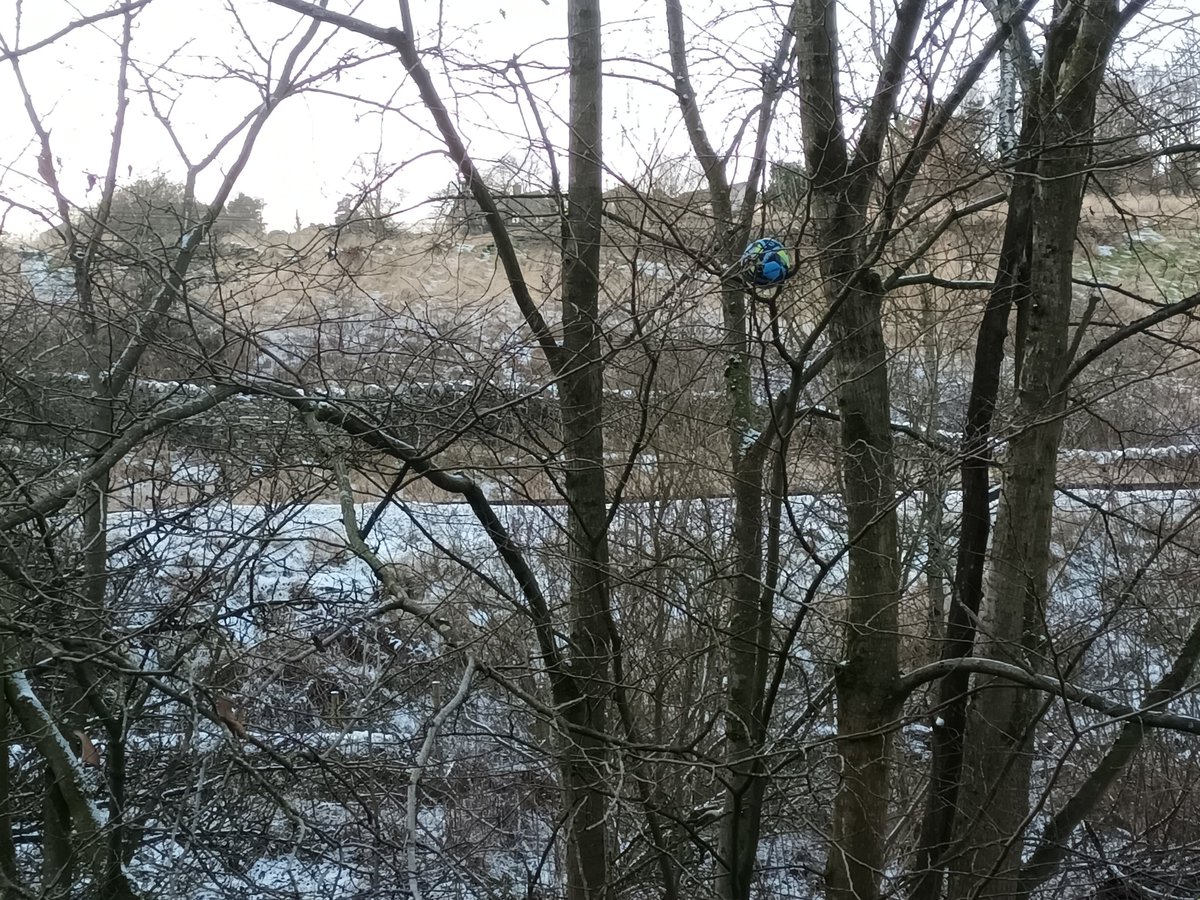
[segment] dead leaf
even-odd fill
[[[234,736],[240,739],[245,739],[247,735],[245,728],[230,700],[222,695],[216,695],[214,699],[217,716],[229,729]]]
[[[102,760],[99,751],[86,733],[82,731],[76,731],[75,733],[80,742],[80,761],[85,766],[96,768],[102,768]]]

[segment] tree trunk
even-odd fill
[[[761,755],[766,730],[763,708],[774,593],[763,584],[764,474],[765,448],[755,424],[760,416],[755,405],[751,373],[748,295],[740,285],[727,283],[721,293],[732,508],[733,573],[729,581],[727,687],[725,715],[725,755],[729,768],[717,853],[717,895],[725,900],[749,900],[759,841],[762,806],[768,782]],[[722,267],[733,267],[747,239],[747,229],[736,222],[724,155],[715,150],[705,130],[688,69],[682,7],[679,0],[666,0],[670,60],[676,94],[693,149],[706,179],[713,220],[713,238]],[[773,83],[764,84],[763,111],[759,118],[760,146],[771,121],[770,103],[775,91]]]
[[[954,659],[971,655],[976,635],[976,623],[982,600],[986,553],[991,530],[989,470],[992,462],[992,423],[997,402],[1009,316],[1015,303],[1027,303],[1032,192],[1031,157],[1024,155],[1010,191],[1007,219],[996,277],[977,336],[973,377],[962,441],[961,486],[962,510],[955,579],[941,659]],[[930,785],[914,867],[913,900],[937,900],[941,895],[944,879],[943,858],[953,834],[961,774],[970,675],[964,671],[947,675],[938,687],[938,720],[933,731]],[[1022,145],[1027,145],[1032,117],[1027,114]]]
[[[843,770],[833,809],[833,831],[826,871],[827,895],[831,900],[877,898],[883,869],[888,817],[891,729],[895,714],[891,691],[898,673],[898,610],[899,588],[894,473],[885,347],[881,321],[881,296],[867,277],[851,289],[832,322],[842,430],[843,473],[848,533],[852,542],[849,553],[845,645],[836,678],[838,748]],[[832,266],[824,274],[830,285],[843,284]]]
[[[928,593],[927,618],[928,626],[923,636],[928,647],[939,647],[943,641],[947,599],[946,590],[950,572],[946,547],[945,509],[948,480],[939,461],[935,461],[926,480],[922,515],[926,537],[925,573]],[[923,430],[931,445],[936,444],[941,426],[941,394],[938,374],[940,355],[937,326],[939,314],[931,292],[926,290],[921,292],[921,323],[924,363],[924,377],[929,389]]]
[[[14,806],[11,757],[8,749],[16,738],[10,725],[11,717],[6,693],[0,688],[0,874],[11,882],[17,884],[16,853],[13,832],[13,812]],[[11,617],[13,604],[9,591],[15,589],[8,583],[0,580],[0,613],[6,618]],[[0,659],[10,659],[10,646],[12,639],[8,634],[0,633]]]
[[[1046,593],[1057,452],[1067,403],[1064,384],[1072,294],[1072,264],[1097,93],[1119,20],[1114,0],[1090,0],[1075,5],[1059,5],[1048,37],[1044,68],[1036,102],[1037,128],[1034,139],[1037,170],[1032,209],[1029,326],[1020,381],[1016,436],[1010,444],[996,534],[985,624],[988,628],[987,655],[1023,665],[1036,665]],[[951,895],[996,898],[1017,896],[1024,834],[1028,814],[1035,699],[1027,690],[982,677],[968,717],[961,830],[964,854],[951,883]]]
[[[564,236],[563,367],[560,374],[570,549],[571,672],[577,698],[566,714],[571,723],[602,734],[606,727],[610,664],[606,487],[603,454],[603,395],[599,311],[599,271],[602,217],[601,120],[601,20],[598,0],[569,0],[567,12],[570,71],[568,214]],[[597,900],[611,896],[606,749],[602,740],[575,731],[565,749],[564,772],[570,826],[568,845],[568,900]]]
[[[12,883],[16,883],[16,855],[12,827],[13,800],[10,755],[6,752],[0,756],[0,875]],[[13,739],[9,727],[9,719],[7,701],[0,691],[0,747],[9,748]]]
[[[951,881],[951,896],[970,896],[978,886],[980,897],[1011,897],[1016,889],[1015,875],[1020,864],[1021,836],[1028,810],[1033,724],[1037,696],[1025,688],[1000,679],[980,678],[968,716],[962,799],[964,833],[968,835],[969,847],[961,862],[951,861],[951,868],[960,871]],[[1010,446],[1008,463],[1013,477],[1006,476],[995,540],[989,602],[982,621],[987,636],[981,651],[987,656],[1024,667],[1034,661],[1027,653],[1037,632],[1039,606],[1044,599],[1057,449],[1062,420],[1055,418],[1024,431]]]
[[[52,768],[47,764],[44,775],[42,854],[42,895],[49,900],[65,900],[70,897],[75,878],[73,854],[71,840],[71,818],[69,809],[58,784],[58,779]]]
[[[743,318],[742,344],[734,352],[729,367],[747,375],[744,395],[732,377],[729,390],[734,424],[730,441],[733,464],[733,539],[735,556],[729,615],[728,688],[725,717],[726,756],[730,767],[719,845],[718,895],[726,900],[745,900],[749,895],[757,852],[766,775],[760,752],[764,736],[761,709],[765,673],[760,665],[763,500],[761,455],[748,452],[744,434],[749,422],[738,417],[738,402],[749,395]],[[728,331],[732,318],[727,309],[726,326]],[[728,339],[737,340],[736,332]]]
[[[832,900],[873,900],[879,896],[885,859],[890,783],[891,730],[898,709],[892,692],[898,675],[898,610],[899,592],[898,537],[887,351],[882,328],[883,283],[863,262],[867,205],[876,182],[882,148],[923,10],[922,0],[904,0],[897,12],[896,24],[854,155],[850,158],[842,122],[836,5],[828,0],[803,0],[796,23],[802,125],[822,279],[830,309],[830,325],[841,428],[842,472],[849,544],[844,649],[836,673],[838,748],[842,769],[832,814],[832,838],[826,866],[826,896]]]

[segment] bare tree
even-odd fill
[[[402,4],[398,29],[300,0],[278,0],[252,23],[230,4],[229,72],[256,85],[249,111],[213,145],[193,151],[168,98],[212,90],[173,58],[138,53],[140,2],[69,23],[60,35],[0,47],[25,104],[34,151],[2,175],[12,214],[40,206],[54,230],[29,243],[0,245],[0,541],[0,651],[5,663],[0,771],[0,872],[14,896],[70,896],[88,881],[107,896],[370,897],[1088,897],[1118,890],[1194,896],[1188,870],[1200,711],[1189,688],[1198,650],[1195,347],[1194,200],[1147,190],[1195,148],[1154,110],[1185,120],[1195,100],[1143,66],[1136,43],[1162,34],[1141,8],[1094,0],[1058,4],[1036,28],[1037,4],[875,9],[870,41],[845,38],[847,7],[802,2],[726,12],[672,0],[643,14],[651,47],[619,48],[626,24],[603,25],[596,0],[571,0],[556,43],[493,52],[430,5]],[[413,223],[362,248],[334,229],[220,232],[221,212],[269,111],[310,86],[435,134],[485,236]],[[60,161],[56,120],[29,74],[32,55],[86,33],[124,47],[111,73],[117,106],[156,115],[180,161],[140,186],[116,138],[90,189]],[[617,115],[624,83],[684,127],[638,143],[639,165],[601,147],[601,118]],[[737,262],[749,238],[771,234],[792,251],[796,274],[778,291],[747,286]],[[989,121],[992,64],[1003,61],[999,123]],[[214,197],[197,193],[204,171],[227,166]],[[383,145],[376,169],[406,179]],[[500,178],[508,158],[538,177]],[[21,166],[41,181],[15,197]],[[1023,125],[1010,153],[1009,109]]]
[[[163,343],[164,334],[175,320],[189,317],[188,275],[247,161],[262,128],[277,104],[302,88],[304,59],[316,29],[300,34],[285,54],[277,75],[262,77],[263,100],[195,162],[179,147],[187,175],[176,208],[151,211],[122,227],[127,210],[119,208],[118,176],[135,67],[131,50],[135,21],[146,3],[122,4],[109,13],[71,23],[48,41],[25,46],[0,42],[25,110],[37,153],[37,173],[50,197],[44,221],[53,226],[62,265],[69,274],[73,318],[66,322],[61,342],[78,352],[86,391],[77,428],[70,430],[63,462],[35,474],[11,469],[3,532],[14,562],[4,574],[25,605],[43,597],[53,657],[66,653],[54,681],[62,685],[53,704],[44,703],[25,673],[32,661],[10,644],[4,660],[6,701],[22,731],[35,742],[47,771],[41,889],[49,896],[69,896],[77,879],[76,860],[83,860],[102,897],[125,898],[139,895],[124,866],[131,838],[126,813],[128,719],[118,700],[102,690],[77,634],[90,634],[99,640],[112,629],[109,502],[114,472],[134,449],[165,427],[211,409],[233,392],[228,389],[201,390],[192,400],[165,403],[128,418],[130,388]],[[89,24],[110,17],[119,21],[115,106],[105,172],[99,203],[89,211],[74,208],[34,86],[27,83],[23,67],[28,55]],[[107,748],[104,767],[105,812],[93,804],[85,767],[100,761],[81,723],[92,716],[104,730]],[[196,178],[221,158],[228,168],[212,199],[202,206],[195,199]],[[69,507],[79,530],[69,527],[64,538],[45,518]],[[152,279],[123,278],[122,269],[153,272]],[[59,555],[66,551],[78,560],[79,574]],[[19,616],[10,602],[8,616]],[[20,34],[20,9],[14,27]]]

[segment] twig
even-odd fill
[[[438,733],[446,721],[465,701],[468,695],[476,664],[473,655],[467,655],[465,668],[457,692],[435,715],[427,730],[421,749],[409,773],[409,783],[407,791],[407,809],[406,824],[408,836],[407,849],[407,862],[409,887],[412,900],[423,900],[423,895],[420,888],[417,869],[417,833],[418,791],[421,779],[428,765]]]

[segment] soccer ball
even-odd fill
[[[748,245],[742,255],[740,261],[742,276],[749,283],[756,286],[766,286],[779,285],[793,273],[790,253],[779,241],[769,238],[761,238]]]

